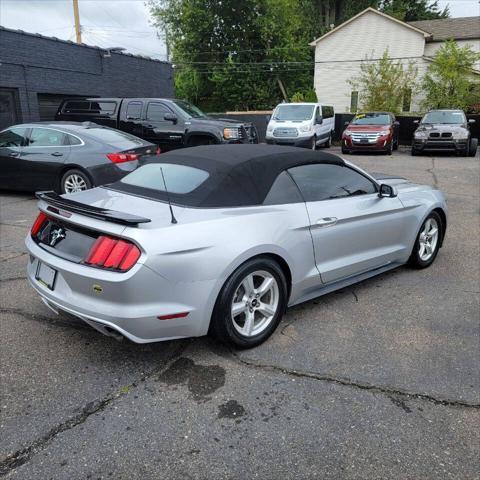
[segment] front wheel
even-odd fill
[[[317,146],[317,140],[316,136],[313,136],[311,141],[311,145],[310,146],[311,150],[316,150]]]
[[[223,287],[217,300],[212,319],[211,332],[221,341],[239,348],[249,348],[257,346],[267,339],[274,331],[278,325],[286,308],[287,296],[287,287],[284,273],[275,261],[266,257],[259,257],[246,262],[233,273]]]
[[[425,268],[431,265],[437,256],[440,246],[442,235],[442,222],[439,214],[435,212],[431,212],[422,225],[416,239],[415,245],[409,260],[409,264],[413,267],[419,269]]]
[[[332,134],[331,131],[327,139],[328,140],[324,143],[324,147],[326,148],[329,148],[331,146],[332,140]]]
[[[478,143],[478,138],[471,138],[469,147],[468,154],[471,157],[475,157],[477,151]]]
[[[73,169],[66,172],[62,177],[60,181],[60,189],[62,194],[73,193],[86,190],[92,188],[92,182],[86,174],[80,170],[76,169]]]

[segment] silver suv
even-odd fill
[[[416,120],[415,123],[420,123],[414,133],[411,154],[417,155],[425,151],[450,151],[462,156],[475,156],[478,143],[478,138],[472,138],[469,126],[469,124],[476,122],[473,119],[467,120],[465,113],[461,110],[445,109],[440,110],[432,110],[425,114],[421,121]]]

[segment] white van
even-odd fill
[[[314,150],[318,146],[330,147],[334,129],[334,106],[317,103],[281,103],[275,109],[267,126],[266,141],[269,144],[290,145],[310,148]]]

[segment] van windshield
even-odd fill
[[[273,119],[280,121],[302,121],[309,120],[312,118],[315,105],[297,105],[287,104],[278,106],[274,114]]]

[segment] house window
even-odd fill
[[[403,98],[402,111],[405,112],[409,112],[410,110],[412,94],[412,91],[409,89],[407,89],[404,94]]]
[[[357,112],[358,104],[358,91],[353,91],[352,90],[351,95],[350,112],[355,113]]]

